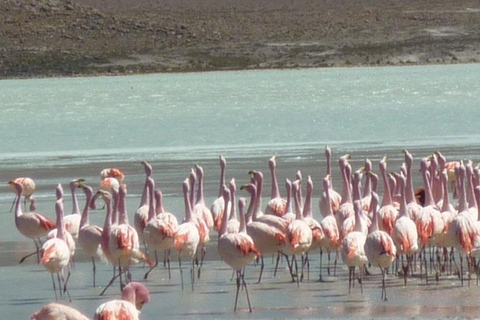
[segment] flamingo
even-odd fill
[[[333,214],[330,196],[330,181],[328,181],[332,178],[328,174],[323,180],[323,186],[326,197],[327,204],[327,208],[326,215],[320,223],[323,230],[325,236],[325,240],[322,246],[328,253],[328,265],[327,270],[329,276],[330,274],[330,253],[333,251],[337,252],[341,243],[339,237],[339,231],[337,226],[337,222]],[[321,264],[320,267],[320,281],[322,281],[322,275],[321,273],[322,269]],[[335,262],[334,275],[336,268],[336,258]],[[322,256],[320,259],[320,264],[322,263]]]
[[[136,282],[130,282],[122,291],[122,300],[111,300],[100,305],[95,311],[94,320],[139,320],[139,315],[144,305],[150,302],[151,298],[147,288],[143,284]]]
[[[146,261],[150,268],[153,264],[139,249],[139,242],[138,235],[134,227],[130,226],[129,224],[125,201],[127,190],[126,185],[122,184],[119,189],[118,198],[119,224],[112,226],[109,236],[108,244],[111,255],[113,261],[118,261],[118,264],[121,288],[123,288],[122,277],[121,279],[122,269],[128,271],[131,263],[136,263],[140,260]]]
[[[189,194],[190,188],[188,178],[183,183],[183,187],[185,210],[185,221],[179,225],[174,235],[174,249],[178,251],[179,261],[179,267],[181,276],[182,290],[184,289],[183,280],[183,272],[181,264],[181,257],[184,256],[188,257],[191,261],[191,276],[192,292],[194,289],[194,281],[195,277],[194,272],[194,259],[200,240],[200,236],[199,231],[193,217]]]
[[[267,204],[265,211],[265,214],[270,214],[275,215],[281,217],[285,214],[286,210],[286,199],[281,198],[278,186],[278,183],[275,169],[276,167],[276,157],[275,155],[270,158],[269,163],[269,168],[271,173],[272,181],[272,186],[271,197]]]
[[[149,177],[151,177],[153,169],[151,165],[146,161],[142,161],[141,163],[144,167],[145,175],[146,173],[146,178],[142,193],[140,204],[135,213],[134,214],[134,226],[139,238],[139,240],[143,242],[146,249],[145,243],[144,236],[143,234],[145,227],[149,220],[149,211],[148,194],[148,190],[147,185]]]
[[[385,156],[379,163],[379,169],[381,173],[383,181],[383,194],[382,205],[378,211],[379,219],[378,221],[380,230],[387,232],[391,236],[393,232],[394,224],[398,214],[398,211],[395,206],[391,194],[391,189],[387,179],[386,171],[387,169],[387,157]]]
[[[56,200],[55,209],[57,218],[56,223],[58,231],[55,238],[51,238],[44,243],[41,250],[41,258],[40,262],[51,274],[54,292],[57,301],[58,299],[54,277],[56,273],[59,286],[60,296],[62,296],[61,283],[62,281],[64,285],[63,293],[67,292],[70,302],[71,300],[67,287],[68,278],[70,274],[67,276],[67,280],[64,280],[63,275],[63,270],[68,264],[70,260],[70,251],[65,239],[65,229],[63,221],[63,199]]]
[[[222,217],[225,211],[225,205],[222,193],[223,193],[223,187],[225,183],[226,160],[224,156],[220,155],[219,157],[220,161],[220,186],[218,196],[218,198],[213,201],[211,205],[210,209],[214,223],[214,226],[217,231],[220,229],[219,223],[222,221]]]
[[[286,179],[285,186],[287,194],[286,212],[285,213],[282,217],[284,219],[290,222],[290,223],[294,220],[296,219],[296,214],[293,212],[292,207],[291,199],[292,189],[292,182],[287,177]]]
[[[343,263],[349,268],[349,295],[351,292],[351,288],[354,283],[355,269],[357,266],[360,271],[360,277],[361,293],[363,294],[362,276],[364,268],[368,261],[364,248],[367,236],[365,230],[368,229],[362,215],[362,205],[360,200],[356,200],[354,203],[355,216],[354,230],[348,233],[342,241],[342,249],[341,254]]]
[[[64,217],[64,221],[66,230],[70,233],[74,240],[77,240],[80,226],[81,215],[76,194],[76,188],[85,180],[81,179],[75,179],[70,182],[70,189],[72,197],[72,213]]]
[[[66,320],[88,320],[90,319],[77,310],[71,307],[62,304],[56,303],[50,303],[45,305],[40,309],[30,316],[30,320],[57,320],[61,319]]]
[[[254,221],[265,223],[274,227],[281,231],[281,232],[286,233],[289,222],[281,217],[273,215],[266,215],[261,211],[262,203],[263,178],[262,172],[258,171],[251,171],[255,180],[257,186],[256,191],[255,204],[252,217]]]
[[[365,184],[363,192],[363,196],[361,200],[362,205],[362,209],[368,213],[370,211],[371,195],[372,191],[376,191],[377,190],[373,190],[373,185],[371,175],[368,173],[372,171],[372,162],[368,159],[366,159],[365,162],[363,170],[365,172],[366,178]]]
[[[96,270],[95,259],[105,259],[101,246],[100,241],[101,243],[102,228],[98,226],[94,225],[90,225],[89,216],[89,206],[90,202],[93,197],[93,191],[91,187],[82,183],[78,186],[83,189],[83,191],[86,197],[86,202],[81,218],[80,225],[80,229],[78,235],[78,241],[80,245],[87,254],[91,259],[93,268],[93,287],[97,286],[96,285]]]
[[[198,186],[196,198],[196,203],[192,202],[192,214],[195,218],[200,235],[201,255],[201,259],[200,264],[198,268],[198,273],[197,275],[200,279],[201,271],[206,253],[206,245],[210,240],[209,232],[213,229],[213,218],[209,208],[205,204],[203,188],[203,178],[204,172],[202,167],[196,164],[195,167],[195,173],[198,180]],[[192,195],[193,193],[193,186],[192,188]]]
[[[405,192],[406,194],[406,180],[404,176],[400,175],[399,183],[400,199],[400,207],[399,216],[394,225],[392,236],[392,238],[398,250],[398,254],[406,254],[407,264],[403,266],[404,284],[407,285],[407,274],[414,254],[418,252],[419,249],[418,244],[418,234],[415,222],[408,216]]]
[[[238,219],[237,220],[236,207],[234,204],[236,200],[236,185],[235,180],[236,179],[232,178],[229,184],[229,188],[231,201],[229,202],[230,210],[229,218],[227,224],[227,232],[230,233],[238,233],[240,228],[240,223]]]
[[[241,190],[246,190],[251,196],[250,204],[247,210],[247,224],[246,226],[247,234],[251,236],[257,249],[260,252],[262,264],[258,282],[260,283],[264,267],[263,255],[271,253],[276,253],[284,247],[286,239],[286,228],[281,230],[274,226],[261,221],[252,221],[252,216],[256,206],[257,206],[257,189],[254,183],[249,183],[251,184],[241,186]],[[272,215],[269,215],[269,217],[276,217]]]
[[[425,203],[416,221],[418,234],[422,247],[423,256],[425,267],[425,269],[427,268],[426,255],[426,246],[433,246],[437,244],[438,238],[444,232],[444,222],[432,196],[431,187],[429,176],[427,159],[423,159],[421,162],[421,171],[425,189]],[[428,284],[428,271],[426,270],[426,280]]]
[[[228,215],[224,213],[223,219],[219,233],[219,237],[217,247],[218,252],[222,260],[235,270],[237,278],[237,288],[234,309],[236,312],[238,297],[241,283],[245,289],[250,313],[252,310],[248,294],[247,285],[244,279],[244,268],[260,254],[257,248],[255,247],[253,239],[247,234],[243,208],[245,204],[245,199],[239,199],[240,215],[240,229],[238,233],[227,233],[227,223]],[[223,191],[224,203],[227,204],[230,200],[230,190],[225,187]]]
[[[359,226],[364,230],[361,230],[366,236],[368,233],[368,229],[371,224],[371,222],[367,215],[363,211],[363,204],[362,209],[360,213],[359,213],[357,218],[357,212],[352,216],[345,219],[341,227],[340,234],[340,240],[344,239],[348,234],[353,231]],[[353,197],[353,201],[362,201],[360,194],[360,188],[362,175],[360,171],[355,172],[352,184]],[[362,223],[359,222],[358,219],[362,219]]]
[[[353,203],[352,198],[352,193],[351,195],[352,190],[350,180],[351,168],[349,164],[348,165],[348,160],[350,156],[348,154],[340,158],[339,163],[340,168],[342,173],[343,186],[341,198],[342,198],[339,208],[336,212],[334,210],[335,217],[337,220],[337,224],[340,228],[342,226],[345,219],[354,215]]]
[[[76,249],[76,244],[74,238],[69,232],[66,228],[65,219],[63,218],[64,228],[65,226],[64,233],[64,239],[67,244],[69,248],[70,254],[70,263],[72,267],[73,265],[74,257]],[[60,183],[56,189],[56,194],[57,200],[62,200],[63,202],[63,197],[64,193],[63,188]],[[47,239],[57,238],[58,227],[50,231],[47,235]]]
[[[373,218],[371,230],[366,239],[364,247],[365,253],[369,262],[373,266],[377,266],[380,268],[382,275],[382,293],[381,297],[383,301],[388,301],[386,290],[386,282],[385,284],[387,270],[395,259],[397,250],[392,239],[388,233],[379,229],[378,222],[379,220],[377,207],[378,205],[378,195],[373,192],[371,206],[373,210]]]
[[[313,218],[313,212],[312,203],[314,187],[313,182],[310,175],[307,179],[306,195],[304,208],[303,213],[303,219],[309,226],[312,232],[312,243],[308,251],[310,252],[317,249],[320,251],[325,240],[325,235],[320,222]],[[309,263],[308,260],[308,254],[307,257],[307,263]]]
[[[14,190],[17,195],[14,212],[15,214],[15,224],[20,233],[24,236],[33,240],[36,250],[34,253],[27,255],[20,260],[20,264],[28,257],[36,253],[37,255],[37,262],[39,262],[39,247],[41,244],[40,238],[47,235],[48,232],[56,227],[55,222],[48,218],[36,212],[22,212],[20,203],[24,188],[22,184],[13,180],[9,182],[10,187]]]
[[[120,169],[114,168],[105,168],[107,169],[103,169],[100,174],[102,180],[106,179],[107,178],[114,178],[120,183],[122,183],[124,179],[124,174]]]
[[[330,195],[332,203],[331,204],[333,212],[335,212],[339,209],[342,199],[341,195],[333,189],[333,183],[334,182],[330,181]],[[326,200],[326,196],[324,191],[321,196],[319,201],[319,205],[320,211],[323,217],[325,217],[328,210]],[[331,148],[328,146],[325,147],[325,151],[327,170],[327,175],[331,176]]]
[[[170,249],[173,245],[173,240],[174,234],[178,225],[176,218],[172,215],[175,222],[171,224],[171,220],[165,219],[166,214],[160,213],[157,217],[154,202],[154,181],[150,176],[147,180],[149,199],[148,222],[145,227],[144,232],[144,239],[150,249],[154,250],[155,254],[155,263],[145,274],[144,279],[147,279],[149,274],[158,264],[158,258],[157,251],[160,250],[164,251]],[[168,257],[168,262],[169,278],[171,278],[170,273],[170,260]]]
[[[406,168],[406,176],[405,195],[407,206],[407,212],[410,218],[415,222],[422,209],[421,205],[417,203],[413,186],[412,170],[413,162],[413,158],[411,154],[410,154],[407,149],[403,150],[404,154],[404,161]]]
[[[459,201],[458,213],[450,224],[448,233],[453,237],[453,247],[459,252],[460,262],[460,272],[459,276],[461,280],[461,285],[463,286],[464,279],[463,270],[463,255],[467,256],[468,268],[468,280],[470,280],[471,252],[476,244],[480,234],[478,229],[475,224],[477,220],[473,220],[467,204],[465,192],[464,177],[465,179],[465,166],[461,163],[455,170],[455,176],[458,181],[457,186],[457,190]]]
[[[287,235],[287,241],[288,249],[292,254],[292,263],[295,262],[295,267],[297,283],[297,286],[299,286],[299,281],[303,279],[303,274],[304,256],[306,252],[310,249],[312,242],[313,238],[312,231],[307,223],[303,220],[303,216],[301,210],[296,210],[296,219],[289,224],[286,235]],[[299,278],[298,271],[298,267],[296,259],[296,255],[300,254],[302,257],[302,272]],[[299,182],[298,180],[291,184],[293,189],[292,191],[294,195],[298,195]]]
[[[22,185],[23,189],[23,194],[25,198],[24,201],[25,209],[26,207],[26,202],[27,200],[31,200],[32,195],[34,192],[36,188],[36,186],[32,178],[26,177],[20,177],[12,180],[11,181]],[[16,197],[20,196],[18,192],[13,186],[13,185],[9,183],[9,184],[12,189],[16,194]],[[15,203],[16,198],[14,198],[10,211],[10,213]]]

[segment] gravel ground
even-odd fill
[[[0,78],[142,73],[153,72],[178,72],[245,69],[369,66],[471,63],[480,62],[480,4],[476,1],[447,1],[331,0],[316,1],[312,0],[136,0],[2,0],[0,4]]]

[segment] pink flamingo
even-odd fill
[[[75,240],[77,240],[80,226],[81,214],[79,207],[78,202],[76,195],[76,188],[85,180],[81,179],[75,179],[70,182],[70,189],[72,197],[72,213],[64,217],[64,220],[66,231],[68,231]]]
[[[192,214],[196,222],[199,229],[200,236],[201,254],[201,259],[200,264],[198,268],[198,273],[197,275],[200,279],[201,271],[206,253],[206,245],[210,240],[209,232],[213,229],[213,218],[209,208],[205,205],[203,186],[203,177],[204,173],[202,167],[196,164],[195,167],[195,173],[198,180],[198,186],[196,198],[196,202],[192,202]],[[192,185],[192,199],[193,197],[193,192],[194,188]]]
[[[26,207],[26,201],[31,199],[32,195],[34,192],[36,188],[34,181],[31,178],[27,177],[21,177],[11,180],[11,181],[22,185],[23,189],[23,194],[25,198],[24,201],[25,209]],[[9,181],[9,184],[12,189],[16,194],[17,198],[19,196],[18,192]],[[10,213],[15,203],[16,197],[15,199],[14,197],[10,211]]]
[[[237,309],[238,296],[241,284],[245,289],[250,313],[252,310],[249,298],[247,285],[244,279],[244,268],[260,254],[256,247],[255,247],[253,239],[247,234],[244,214],[243,210],[245,203],[245,199],[239,199],[240,215],[240,229],[238,233],[227,233],[227,223],[228,215],[224,213],[219,235],[217,247],[218,252],[222,260],[235,270],[237,278],[237,287],[234,310],[235,312]],[[225,187],[223,192],[224,202],[226,205],[229,201],[230,195],[230,191]]]
[[[457,188],[459,203],[458,213],[450,224],[448,233],[453,237],[453,247],[459,252],[460,262],[460,272],[459,276],[461,280],[461,285],[463,286],[464,277],[463,262],[463,255],[466,255],[468,266],[468,282],[470,278],[471,256],[470,255],[480,235],[479,231],[475,225],[476,220],[473,220],[467,204],[465,192],[465,186],[464,182],[465,176],[465,167],[462,162],[456,170],[455,174],[458,181]]]
[[[388,182],[386,173],[387,167],[387,157],[384,157],[379,164],[379,169],[381,173],[383,181],[383,188],[384,186],[382,204],[378,212],[379,216],[379,228],[387,233],[391,236],[393,232],[393,228],[398,214],[398,211],[394,205],[391,194],[390,186]]]
[[[257,187],[256,190],[257,193],[255,199],[255,204],[252,217],[253,221],[257,221],[268,224],[276,228],[282,232],[286,234],[286,231],[288,227],[289,222],[283,218],[273,215],[266,215],[261,211],[262,203],[263,178],[262,172],[258,171],[252,171],[249,173],[253,174]]]
[[[230,197],[231,201],[229,203],[230,209],[229,218],[227,224],[227,232],[230,233],[238,233],[240,228],[240,223],[238,219],[237,220],[236,207],[234,204],[236,201],[236,185],[235,180],[236,179],[232,178],[229,185]]]
[[[191,276],[192,292],[194,289],[194,281],[195,277],[194,272],[194,259],[200,240],[199,230],[192,213],[192,209],[189,197],[189,191],[190,187],[188,178],[183,183],[183,188],[185,208],[185,221],[179,225],[174,236],[174,248],[179,254],[179,267],[181,276],[182,290],[184,289],[183,280],[183,272],[181,264],[181,257],[184,256],[188,257],[191,261],[191,271],[190,269]]]
[[[220,228],[219,223],[221,223],[223,215],[225,211],[225,205],[222,193],[223,193],[223,188],[225,181],[226,159],[221,155],[219,156],[220,162],[220,178],[218,198],[213,201],[211,205],[210,209],[214,223],[214,227],[217,232]]]
[[[122,300],[111,300],[100,305],[95,311],[94,320],[138,320],[140,312],[145,305],[150,302],[151,298],[147,288],[143,284],[136,282],[130,282],[122,291]]]
[[[364,185],[363,196],[361,199],[362,207],[362,209],[367,212],[370,212],[371,194],[373,190],[371,175],[368,173],[372,171],[372,164],[370,160],[366,158],[365,163],[363,170],[366,176],[365,187]]]
[[[140,241],[141,241],[145,244],[144,236],[143,234],[145,227],[149,220],[149,213],[148,192],[147,181],[152,174],[153,170],[151,165],[146,161],[142,161],[141,163],[144,167],[145,175],[146,173],[146,178],[144,186],[142,193],[140,204],[136,211],[134,215],[134,226],[137,233]]]
[[[369,230],[362,215],[362,206],[360,200],[356,200],[354,203],[355,216],[354,230],[348,233],[342,241],[342,249],[341,254],[343,263],[349,268],[349,295],[351,292],[351,288],[354,284],[355,272],[355,268],[359,267],[360,276],[359,280],[361,287],[361,293],[363,294],[362,276],[364,268],[368,261],[364,248],[367,236],[365,230]]]
[[[247,234],[251,236],[255,244],[255,246],[261,254],[261,269],[258,282],[260,283],[264,268],[264,264],[263,255],[271,253],[275,253],[282,249],[285,245],[286,237],[286,230],[280,230],[274,226],[268,224],[260,221],[252,221],[252,216],[257,205],[257,195],[258,193],[255,184],[251,183],[250,184],[241,186],[241,190],[246,190],[251,196],[250,204],[247,210],[247,227],[246,225]],[[269,217],[276,217],[272,215],[269,215]]]
[[[314,187],[313,182],[310,176],[308,176],[307,180],[306,195],[304,208],[303,213],[303,219],[309,226],[312,232],[312,243],[308,251],[311,252],[318,249],[320,253],[323,244],[325,240],[325,235],[322,228],[320,222],[313,218],[313,212],[312,203]],[[307,255],[307,267],[309,266],[308,257],[308,252]]]
[[[404,154],[404,160],[406,167],[406,177],[405,196],[407,204],[407,212],[410,218],[415,222],[422,209],[421,205],[417,203],[414,190],[412,173],[413,159],[412,155],[407,150],[403,150]]]
[[[41,245],[40,237],[46,236],[48,232],[56,227],[55,222],[36,212],[27,212],[23,213],[21,209],[21,198],[24,189],[22,184],[14,181],[10,181],[9,184],[12,189],[14,189],[17,196],[15,204],[15,225],[22,235],[33,240],[36,250],[34,253],[27,255],[20,260],[20,264],[28,257],[37,253],[37,262],[39,262],[39,245]]]
[[[276,167],[276,157],[275,155],[270,158],[269,163],[269,168],[271,172],[272,182],[272,188],[271,197],[267,204],[265,211],[265,214],[270,214],[275,215],[281,217],[285,214],[286,210],[286,199],[281,198],[278,186],[278,183],[275,169]]]
[[[71,307],[62,304],[56,303],[50,303],[45,305],[39,310],[34,313],[30,318],[30,320],[56,320],[60,319],[67,320],[88,320],[90,319],[77,310]]]
[[[379,230],[378,223],[379,220],[377,208],[378,202],[378,195],[373,192],[372,197],[373,218],[371,230],[366,239],[364,249],[369,263],[373,266],[377,266],[380,268],[382,275],[382,293],[381,297],[383,301],[388,301],[386,290],[386,282],[385,284],[387,270],[395,259],[397,250],[393,241],[389,234],[385,231]]]
[[[70,251],[65,239],[65,233],[63,219],[63,199],[57,200],[55,205],[57,220],[56,219],[57,229],[57,237],[47,240],[43,245],[41,251],[41,258],[40,263],[51,273],[54,292],[57,300],[58,298],[53,274],[57,274],[57,277],[59,286],[60,296],[62,296],[61,283],[60,278],[64,285],[63,293],[67,292],[70,302],[71,300],[70,295],[67,288],[67,284],[70,273],[68,275],[66,281],[63,277],[63,270],[68,264],[70,260]]]
[[[124,179],[124,174],[120,169],[114,168],[105,168],[107,169],[103,169],[100,174],[102,180],[106,179],[107,178],[114,178],[120,183],[122,183]]]
[[[323,180],[323,186],[326,197],[327,204],[330,204],[327,207],[326,215],[320,223],[323,230],[325,236],[325,240],[322,246],[328,253],[328,263],[327,270],[329,276],[330,274],[330,252],[335,251],[337,256],[337,254],[340,244],[340,240],[339,231],[337,226],[337,222],[333,214],[331,203],[330,194],[330,181],[328,181],[332,178],[328,174]],[[322,275],[321,273],[322,269],[321,264],[320,267],[320,281],[322,281]],[[337,259],[335,259],[334,275],[336,271],[336,265]],[[322,257],[320,256],[320,264],[322,263]],[[322,251],[321,252],[321,256],[322,256]]]
[[[303,220],[303,216],[301,210],[296,210],[296,219],[289,224],[286,235],[287,235],[287,241],[288,249],[292,254],[292,263],[295,262],[295,269],[297,282],[297,286],[299,286],[299,283],[303,278],[304,254],[310,249],[313,239],[312,231],[307,223]],[[298,267],[296,257],[299,253],[302,257],[302,269],[301,276],[299,276],[298,271]],[[292,184],[293,190],[292,190],[294,195],[298,195],[299,181],[297,180]]]
[[[119,272],[121,288],[123,288],[122,278],[121,280],[122,269],[128,271],[131,264],[133,263],[137,263],[141,260],[146,261],[150,268],[153,264],[139,249],[139,242],[138,235],[134,227],[130,226],[129,224],[125,200],[127,191],[125,183],[119,187],[118,200],[119,223],[111,228],[108,244],[113,261],[118,261]]]
[[[355,215],[351,216],[344,220],[343,224],[340,231],[340,237],[341,241],[351,232],[356,230],[359,224],[363,230],[361,230],[366,236],[368,233],[368,229],[371,224],[371,222],[366,213],[363,212],[363,205],[362,209],[357,218],[357,214],[355,211]],[[361,181],[362,175],[360,171],[355,172],[352,184],[353,197],[353,201],[361,201],[360,191]],[[361,219],[361,225],[358,219]]]
[[[331,199],[332,203],[331,204],[333,212],[335,212],[339,209],[342,199],[341,195],[333,189],[333,183],[334,182],[330,181],[330,191]],[[319,201],[319,205],[320,211],[323,217],[325,217],[328,210],[326,200],[326,196],[324,191],[321,196]],[[327,169],[327,175],[331,176],[331,149],[328,145],[325,148],[326,163]]]
[[[93,267],[93,287],[97,286],[96,285],[96,270],[95,259],[105,259],[100,243],[102,234],[102,228],[98,226],[94,225],[90,225],[89,216],[89,208],[90,202],[93,197],[93,191],[91,187],[82,183],[78,186],[82,188],[84,193],[86,197],[86,202],[81,218],[80,225],[80,229],[78,235],[78,241],[83,250],[84,250],[91,259]]]
[[[291,199],[292,193],[292,183],[287,177],[285,184],[287,195],[286,211],[282,218],[286,220],[290,223],[294,220],[296,219],[296,214],[293,212],[292,207],[292,203]]]
[[[65,220],[63,217],[64,229],[64,233],[63,237],[69,248],[70,254],[70,262],[72,268],[74,265],[74,257],[76,249],[76,244],[73,236],[66,230]],[[63,188],[60,183],[56,188],[56,192],[57,200],[62,200],[63,202],[63,197],[64,193]],[[50,231],[47,235],[47,239],[57,238],[58,227]]]
[[[426,246],[433,246],[437,244],[438,238],[444,231],[444,222],[438,209],[435,204],[431,190],[431,186],[429,176],[427,159],[423,159],[421,162],[421,171],[425,189],[425,201],[422,210],[417,218],[416,222],[418,234],[422,247],[422,251],[425,267],[427,270],[426,253]],[[426,280],[428,284],[428,273],[426,269]]]
[[[406,178],[400,174],[399,184],[400,182],[400,207],[399,216],[394,225],[392,236],[392,238],[398,250],[398,254],[406,254],[407,264],[403,266],[404,284],[407,285],[407,276],[409,268],[413,259],[413,255],[419,251],[418,242],[418,232],[414,221],[408,216],[405,192]],[[403,256],[402,261],[403,263]]]
[[[145,274],[144,279],[147,279],[149,274],[158,264],[158,257],[157,252],[158,250],[169,251],[173,244],[174,234],[178,226],[178,222],[175,216],[167,212],[160,212],[157,216],[154,201],[154,196],[157,200],[157,206],[163,207],[161,200],[161,190],[159,194],[160,195],[154,194],[154,181],[150,176],[147,182],[149,197],[149,209],[148,222],[144,230],[144,239],[150,249],[154,250],[155,254],[155,263]],[[168,256],[167,263],[168,261],[169,278],[171,278],[170,269],[170,257],[168,251]]]
[[[351,167],[348,163],[349,155],[344,155],[346,156],[341,157],[339,161],[339,165],[342,173],[343,186],[342,193],[342,201],[339,208],[336,212],[334,210],[335,217],[337,220],[337,224],[340,228],[343,224],[344,220],[354,215],[353,203],[352,196],[352,189],[350,179]]]

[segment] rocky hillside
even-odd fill
[[[0,0],[0,77],[73,76],[83,75],[269,68],[328,67],[441,63],[467,63],[480,61],[480,3],[476,1],[423,1],[405,0],[401,1],[381,0],[360,1],[352,0],[135,0]]]

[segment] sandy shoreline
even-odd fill
[[[156,72],[190,72],[195,71],[372,66],[388,66],[465,63],[480,62],[480,39],[474,31],[480,28],[480,6],[474,1],[409,1],[395,2],[387,0],[365,1],[320,1],[302,0],[293,2],[285,0],[244,1],[202,0],[162,1],[140,0],[133,5],[129,0],[67,0],[4,0],[0,5],[0,43],[4,44],[0,53],[0,78],[136,74]]]

